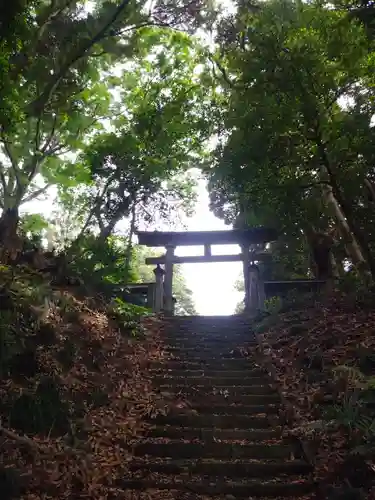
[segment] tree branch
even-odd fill
[[[48,138],[43,146],[42,145],[41,151],[42,153],[46,153],[47,148],[49,147],[54,136],[56,128],[57,120],[57,114],[55,114],[54,119],[52,126],[51,131]]]
[[[63,11],[73,3],[73,0],[67,0],[61,7],[56,10],[53,9],[56,7],[56,1],[52,0],[50,7],[46,9],[47,14],[41,22],[37,31],[36,37],[34,45],[35,47],[41,39],[48,24],[52,21],[58,16],[63,13]]]
[[[322,186],[326,186],[331,187],[331,185],[329,181],[318,181],[307,185],[301,186],[301,189],[304,190],[310,189],[314,187]]]
[[[5,177],[4,172],[4,168],[2,164],[0,164],[0,180],[3,190],[3,194],[5,195],[7,190],[7,186]]]
[[[209,59],[213,65],[213,69],[214,77],[218,78],[215,71],[215,66],[218,68],[224,80],[228,85],[229,87],[233,89],[240,88],[237,84],[230,79],[226,71],[226,70],[217,59],[216,60],[212,54],[208,54]]]
[[[98,201],[102,199],[106,192],[110,184],[115,177],[116,174],[112,174],[107,180],[104,185],[101,192],[96,196],[91,209],[84,225],[76,239],[77,242],[80,238],[81,238],[88,227],[92,219],[97,211],[98,205]]]
[[[30,201],[36,198],[47,191],[53,184],[51,183],[47,183],[44,187],[40,188],[29,195],[27,197],[23,199],[23,203]]]
[[[89,40],[79,49],[77,53],[70,58],[62,67],[55,77],[47,86],[42,94],[29,105],[31,109],[37,110],[39,115],[49,101],[52,95],[58,86],[60,82],[72,66],[82,58],[92,47],[106,36],[108,30],[116,21],[122,12],[126,9],[130,2],[130,0],[123,0],[104,26]]]
[[[91,52],[90,57],[100,57],[106,54],[106,51],[104,50],[98,53],[92,53]]]
[[[41,119],[41,115],[39,115],[37,121],[35,137],[35,150],[38,151],[39,151],[40,143],[40,131]]]
[[[19,173],[17,163],[14,158],[10,149],[9,144],[3,132],[1,132],[1,139],[3,143],[5,151],[8,157],[11,164],[12,169],[14,172],[17,183],[20,187],[22,184],[19,175]]]

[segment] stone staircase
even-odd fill
[[[175,498],[186,500],[213,498],[231,500],[246,498],[302,498],[314,491],[314,484],[310,476],[311,467],[305,459],[298,442],[289,442],[281,438],[283,424],[278,415],[280,404],[279,396],[271,386],[267,375],[251,359],[235,356],[235,348],[255,341],[248,324],[239,317],[221,318],[183,317],[171,319],[166,338],[168,349],[175,357],[166,364],[154,366],[154,379],[161,391],[189,401],[191,410],[157,417],[152,430],[135,448],[135,458],[130,468],[131,472],[124,485],[128,492],[134,492],[132,498],[149,498],[147,492],[156,494],[155,498]]]

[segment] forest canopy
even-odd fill
[[[195,210],[196,180],[193,169],[200,169],[208,180],[211,208],[216,216],[237,227],[267,226],[279,229],[280,239],[272,245],[273,262],[264,270],[270,278],[313,277],[316,273],[309,257],[315,240],[322,237],[332,250],[332,270],[338,278],[349,271],[367,279],[375,278],[374,217],[375,204],[374,145],[374,8],[371,2],[305,2],[286,0],[215,2],[208,0],[153,1],[133,0],[101,1],[35,0],[2,7],[0,77],[0,238],[3,260],[16,258],[23,249],[22,233],[48,234],[49,243],[65,251],[74,248],[75,254],[85,253],[87,244],[109,250],[115,237],[124,238],[125,281],[132,281],[133,235],[137,228],[155,229],[164,225],[177,225]],[[55,193],[58,215],[41,218],[30,213],[24,215],[24,205]]]

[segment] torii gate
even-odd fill
[[[260,246],[264,248],[266,243],[276,240],[278,235],[276,230],[261,227],[252,229],[238,230],[211,231],[193,232],[146,232],[140,231],[136,232],[139,244],[151,247],[165,247],[166,252],[163,256],[146,258],[146,264],[157,265],[155,270],[157,302],[156,310],[163,310],[168,314],[173,314],[174,307],[172,291],[173,271],[173,265],[179,263],[228,262],[242,261],[245,286],[245,310],[250,312],[261,309],[264,302],[264,292],[259,275],[259,270],[255,262],[264,260],[270,254],[265,251],[256,253],[256,248]],[[225,255],[212,255],[211,245],[238,244],[241,248],[241,254]],[[204,255],[196,256],[174,256],[176,246],[204,246]],[[164,265],[164,270],[159,266]]]

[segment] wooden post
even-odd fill
[[[174,311],[173,302],[173,263],[175,246],[169,245],[166,247],[165,266],[164,293],[165,301],[164,305],[164,309],[167,314],[173,315],[173,309]]]
[[[152,308],[154,312],[159,312],[163,310],[164,302],[164,285],[163,281],[165,272],[158,264],[154,270],[155,278],[155,282],[153,302],[153,306]]]
[[[250,279],[249,270],[250,262],[249,247],[246,245],[241,245],[242,255],[243,270],[245,295],[244,299],[245,311],[249,311],[250,309],[250,288],[249,290]]]
[[[260,309],[259,284],[259,269],[257,265],[251,264],[249,267],[249,312],[256,313]]]
[[[154,310],[155,303],[155,299],[156,283],[150,283],[148,286],[147,293],[146,306],[151,309]]]
[[[259,306],[259,310],[264,312],[265,308],[265,302],[266,298],[265,295],[265,291],[264,280],[258,267],[258,292]]]

